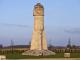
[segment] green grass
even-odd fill
[[[80,53],[71,53],[71,58],[80,58]]]
[[[22,55],[18,53],[11,53],[7,54],[3,54],[6,55],[7,59],[33,59],[46,58],[64,58],[64,53],[56,53],[56,55],[44,56],[30,56]],[[80,53],[71,53],[71,58],[80,58]]]
[[[7,54],[3,54],[6,55],[7,60],[8,59],[33,59],[46,58],[62,58],[63,57],[63,53],[57,53],[56,55],[44,56],[30,56],[22,55],[18,53],[11,53]]]

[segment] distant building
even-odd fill
[[[72,46],[69,50],[67,47],[59,46],[49,46],[48,49],[55,52],[59,53],[70,52],[80,52],[80,46],[75,46],[75,48],[73,47]],[[1,46],[0,51],[4,52],[7,51],[12,51],[13,48],[13,51],[26,51],[30,49],[30,45],[16,45],[12,46],[2,47],[2,45],[0,45]]]
[[[10,46],[4,47],[3,46],[2,51],[12,51],[10,50],[17,51],[24,51],[29,50],[30,46],[31,45],[13,45],[15,46]]]
[[[65,47],[61,46],[54,46],[50,45],[48,48],[49,50],[59,53],[72,52],[80,52],[80,46],[72,45],[71,44],[71,38],[69,38],[68,41],[68,43]]]

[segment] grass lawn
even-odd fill
[[[71,53],[71,58],[80,58],[80,53]]]
[[[18,53],[12,53],[14,54],[10,53],[9,54],[5,54],[8,60],[9,59],[32,59],[45,58],[64,58],[64,53],[56,53],[56,55],[46,56],[26,56],[25,54],[25,56]],[[71,53],[71,58],[80,58],[80,53]]]

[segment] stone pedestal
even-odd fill
[[[70,53],[64,53],[64,57],[66,58],[70,58]]]
[[[6,56],[2,55],[0,55],[0,60],[6,60]]]
[[[57,54],[49,50],[30,50],[25,52],[21,55],[25,55],[34,56],[46,56],[50,55],[54,55]]]

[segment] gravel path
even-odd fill
[[[6,59],[9,60],[80,60],[80,58],[55,58],[53,59]]]

